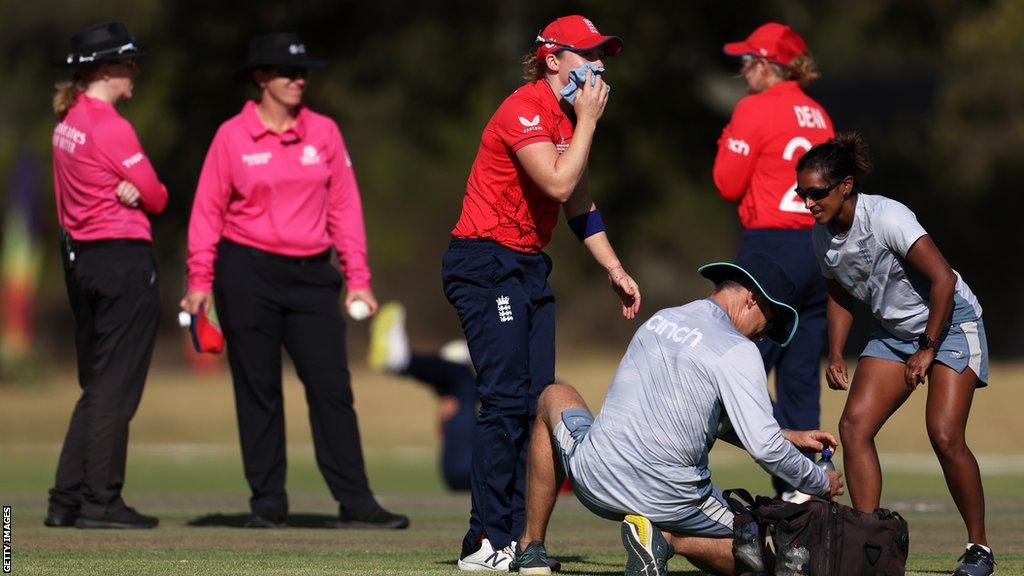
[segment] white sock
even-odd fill
[[[980,547],[985,550],[988,554],[992,554],[992,550],[987,546],[968,542],[966,546],[966,549],[970,549],[971,547],[976,545]]]

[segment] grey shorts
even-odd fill
[[[572,473],[572,462],[579,446],[585,438],[594,421],[593,415],[584,408],[571,408],[561,412],[561,420],[555,427],[553,432],[563,469],[570,478],[574,492],[581,503],[592,512],[600,517],[615,521],[621,521],[628,512],[618,510],[602,502],[589,491],[583,482],[577,482]],[[709,537],[733,537],[733,515],[719,488],[709,483],[710,493],[699,505],[685,510],[679,517],[668,521],[651,521],[654,525],[661,529],[674,534]]]
[[[980,318],[976,321],[952,325],[940,334],[934,360],[961,374],[969,366],[978,378],[977,387],[987,387],[988,373],[988,352],[986,336],[983,322]],[[877,325],[871,334],[871,339],[861,354],[861,357],[873,357],[906,363],[918,349],[917,341],[900,339]]]

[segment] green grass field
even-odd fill
[[[45,528],[41,522],[60,444],[78,388],[70,372],[39,382],[0,387],[0,504],[13,506],[13,574],[458,574],[455,562],[469,507],[468,495],[445,493],[436,468],[437,430],[431,395],[419,386],[355,369],[353,378],[372,487],[386,507],[409,514],[413,527],[404,532],[342,531],[326,527],[337,511],[314,464],[302,387],[292,376],[286,379],[291,528],[256,532],[235,527],[246,516],[248,495],[241,468],[230,383],[225,372],[196,377],[165,367],[154,371],[133,426],[125,497],[130,505],[161,517],[161,526],[153,531],[121,532]],[[924,388],[890,422],[878,440],[887,476],[883,504],[900,511],[911,525],[910,574],[949,573],[962,549],[965,533],[929,448],[922,419]],[[1019,417],[1019,382],[1024,381],[1024,366],[993,366],[991,387],[977,394],[968,438],[981,463],[986,487],[989,539],[997,554],[998,575],[1024,574],[1024,445],[1024,418]],[[562,560],[565,574],[621,574],[624,562],[617,525],[591,515],[569,495],[556,506],[548,541],[549,552]],[[593,408],[598,406],[618,358],[611,356],[560,358],[560,376],[580,387]],[[715,483],[725,487],[742,486],[764,494],[770,490],[766,475],[735,448],[720,445],[712,456]],[[846,395],[825,390],[823,394],[825,427],[833,430]],[[696,573],[679,557],[669,564],[676,574]]]

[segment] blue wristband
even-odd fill
[[[600,210],[595,210],[574,217],[568,221],[568,225],[580,241],[582,241],[595,234],[605,231],[605,227],[601,215]]]

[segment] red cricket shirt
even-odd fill
[[[189,226],[188,290],[210,292],[213,281],[213,267],[220,238],[269,252],[297,257],[314,255],[335,246],[349,290],[366,289],[370,284],[361,200],[351,161],[336,122],[303,106],[293,127],[282,134],[275,134],[265,127],[255,111],[255,102],[248,101],[240,113],[222,124],[213,139],[199,178]]]
[[[713,171],[714,181],[723,199],[739,203],[738,212],[743,228],[782,228],[789,229],[810,228],[815,221],[796,194],[796,164],[804,152],[834,136],[833,123],[822,107],[804,93],[797,82],[785,80],[762,92],[746,96],[737,103],[730,121],[723,131],[718,143],[718,150]]]
[[[159,180],[132,127],[109,103],[81,94],[70,109],[53,129],[53,172],[59,223],[77,241],[89,241],[107,239],[133,239],[152,240],[151,226],[146,213],[159,214],[167,204],[167,189]],[[116,197],[116,187],[124,180],[131,182],[140,192],[139,206],[134,208],[121,204]]]
[[[509,248],[537,254],[550,240],[552,231],[557,222],[560,204],[546,196],[528,176],[514,153],[528,144],[545,141],[553,142],[560,153],[569,147],[575,124],[562,110],[556,97],[546,80],[542,79],[520,87],[501,104],[484,129],[477,155],[469,175],[460,218],[451,233],[453,237],[491,240]]]

